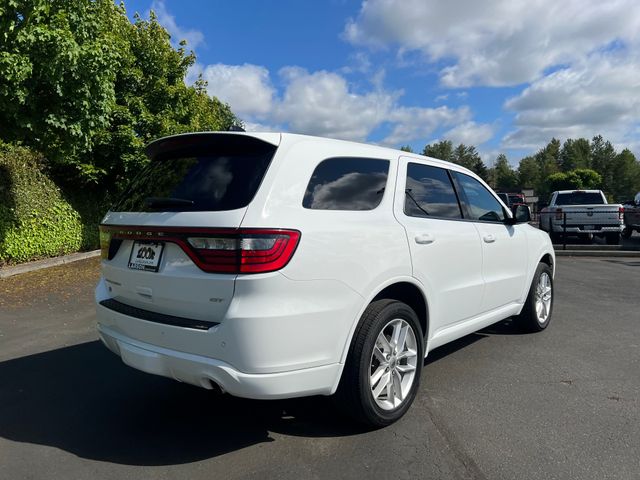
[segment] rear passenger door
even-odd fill
[[[481,239],[483,263],[482,270],[485,286],[481,311],[486,312],[520,300],[525,286],[527,271],[527,245],[526,235],[523,230],[528,225],[506,225],[504,209],[496,197],[478,180],[468,175],[458,172],[452,172],[458,192],[462,200],[464,216],[473,223]]]
[[[463,220],[461,208],[448,170],[444,168],[407,157],[401,157],[394,203],[394,214],[406,231],[412,259],[413,276],[424,284],[429,295],[430,324],[431,336],[441,329],[477,315],[481,306],[483,287],[481,242],[474,224]]]

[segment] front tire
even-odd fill
[[[357,421],[376,428],[386,426],[396,421],[404,415],[411,405],[418,390],[424,355],[424,337],[416,313],[407,305],[398,301],[385,299],[372,302],[363,313],[353,338],[336,396],[337,404]]]
[[[551,267],[544,263],[539,263],[537,268],[524,306],[522,311],[518,317],[518,321],[523,329],[530,332],[539,332],[545,329],[549,325],[552,316],[554,295],[553,288],[553,273]]]

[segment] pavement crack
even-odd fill
[[[425,395],[424,400],[426,404],[426,410],[431,421],[453,454],[455,458],[464,468],[466,475],[463,477],[475,480],[487,480],[487,478],[480,468],[471,456],[467,454],[462,444],[445,422],[440,419],[435,413],[435,406],[430,397]]]

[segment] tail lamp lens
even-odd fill
[[[187,241],[201,261],[200,269],[210,272],[253,273],[261,273],[275,271],[284,267],[290,260],[298,244],[300,232],[292,230],[271,230],[265,231],[240,229],[238,233],[228,236],[198,236],[188,237]]]
[[[556,220],[562,220],[563,216],[562,214],[562,210],[563,209],[560,208],[556,209]]]
[[[619,219],[622,220],[624,216],[624,207],[619,207]]]

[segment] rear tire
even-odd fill
[[[539,263],[535,273],[533,279],[525,304],[521,313],[517,316],[517,321],[524,330],[530,332],[539,332],[547,328],[551,320],[553,308],[553,275],[551,267],[544,263]]]
[[[616,232],[617,233],[606,233],[605,236],[606,244],[609,245],[617,245],[621,242],[620,241],[621,234]]]
[[[375,428],[386,426],[400,419],[410,407],[418,390],[424,358],[424,339],[421,327],[416,314],[408,305],[398,301],[386,299],[372,302],[364,312],[354,334],[335,399],[337,406],[359,422]]]
[[[626,227],[625,227],[622,232],[622,236],[624,239],[628,239],[632,236],[633,230],[632,228]]]

